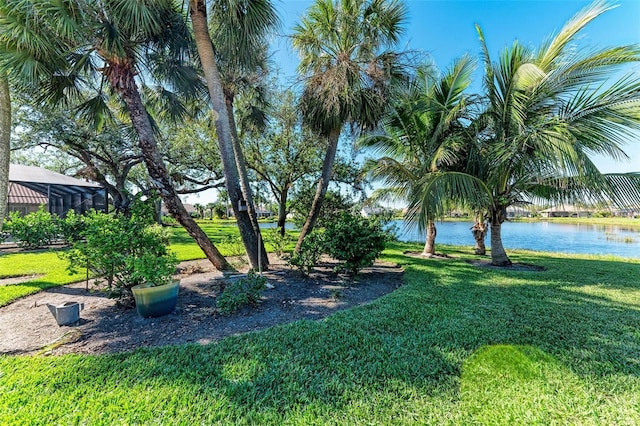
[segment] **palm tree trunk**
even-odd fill
[[[243,206],[247,204],[241,188],[234,150],[229,120],[221,81],[215,59],[213,45],[208,31],[206,7],[206,2],[202,0],[189,0],[190,14],[198,53],[202,66],[211,100],[216,130],[227,190],[251,268],[255,269],[259,268],[257,248],[258,248],[258,237],[254,230],[248,212],[239,208],[242,201]]]
[[[233,98],[229,96],[225,96],[225,100],[228,114],[231,133],[231,137],[241,189],[247,202],[247,212],[255,234],[260,245],[259,250],[261,250],[261,269],[267,269],[269,263],[267,254],[259,226],[256,209],[253,200],[251,188],[249,182],[245,158],[243,152],[238,136],[233,107]]]
[[[437,231],[435,223],[433,220],[428,220],[427,227],[426,240],[424,249],[421,255],[427,257],[431,257],[435,255],[435,240],[437,235]]]
[[[207,257],[217,269],[222,270],[231,268],[226,260],[187,212],[179,198],[171,181],[157,146],[154,133],[148,116],[143,104],[131,69],[127,65],[109,64],[114,68],[121,68],[111,74],[115,77],[111,82],[113,89],[121,95],[127,106],[133,126],[137,133],[144,160],[154,188],[158,191],[169,212],[187,231],[192,238],[196,241]]]
[[[501,236],[501,228],[502,222],[498,221],[492,222],[490,227],[491,231],[491,236],[490,234],[491,242],[491,256],[492,260],[491,264],[497,266],[508,266],[512,264],[505,251],[502,243]]]
[[[7,75],[1,72],[0,77],[0,231],[2,230],[4,221],[7,214],[8,208],[9,172],[10,152],[11,120],[11,107],[10,92]]]
[[[486,255],[486,251],[485,240],[487,232],[486,224],[483,217],[477,216],[474,224],[471,228],[472,233],[475,240],[474,254],[479,255]]]
[[[318,181],[316,193],[306,221],[301,230],[294,252],[298,253],[306,235],[312,232],[320,212],[321,207],[331,178],[331,174],[337,150],[337,147],[340,134],[340,128],[336,128],[331,131],[328,138],[328,146],[324,161],[320,180]]]

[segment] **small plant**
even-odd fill
[[[287,247],[293,240],[290,234],[285,231],[283,236],[280,228],[271,228],[266,235],[266,239],[271,245],[273,249],[278,257],[283,258],[285,255]]]
[[[324,234],[316,231],[306,236],[298,253],[294,253],[289,261],[290,264],[298,269],[307,277],[319,261],[321,256],[325,250],[325,243]]]
[[[358,215],[343,213],[338,219],[329,223],[326,228],[325,237],[325,246],[328,254],[332,257],[343,262],[340,268],[345,270],[352,275],[357,275],[360,269],[371,265],[384,249],[388,236],[383,227],[382,223],[378,221],[372,221]]]
[[[220,241],[219,245],[225,256],[234,257],[238,260],[231,259],[230,262],[234,267],[238,268],[247,263],[246,253],[244,245],[242,240],[239,235],[228,235]]]
[[[222,292],[216,299],[216,304],[218,311],[222,314],[227,315],[237,311],[242,307],[249,304],[256,304],[259,300],[263,291],[266,286],[266,278],[256,274],[254,270],[250,270],[246,277],[233,282],[226,286]]]

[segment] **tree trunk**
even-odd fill
[[[222,159],[225,182],[229,197],[236,220],[250,264],[251,269],[259,269],[258,254],[258,239],[246,209],[240,210],[240,202],[243,206],[247,204],[240,185],[239,176],[233,146],[230,124],[220,77],[215,60],[213,45],[208,30],[206,8],[206,2],[202,0],[190,0],[189,5],[195,41],[210,95],[221,159]]]
[[[285,235],[286,217],[287,213],[286,206],[288,196],[288,192],[286,189],[281,192],[278,207],[278,216],[277,227],[278,231],[283,238]]]
[[[11,118],[11,107],[10,92],[7,75],[4,73],[0,73],[0,231],[2,231],[4,220],[8,211],[9,170],[10,154]]]
[[[148,116],[143,104],[134,78],[133,71],[125,64],[109,64],[115,68],[121,68],[111,73],[116,78],[111,83],[114,90],[121,95],[127,106],[130,117],[139,139],[139,144],[153,186],[159,193],[171,215],[186,229],[189,234],[196,241],[207,257],[217,269],[222,270],[231,268],[226,260],[212,243],[207,236],[186,211],[175,190],[158,149],[153,130]]]
[[[260,245],[261,255],[261,268],[266,270],[269,264],[268,258],[259,226],[257,213],[253,199],[252,191],[249,182],[245,158],[242,147],[239,140],[234,114],[233,105],[233,98],[229,96],[225,96],[225,100],[228,114],[231,133],[231,138],[241,189],[247,202],[247,212],[255,234]]]
[[[491,264],[497,266],[508,266],[512,264],[505,251],[502,243],[501,236],[501,228],[502,222],[498,220],[491,223],[490,229],[491,229],[490,235],[491,241],[491,256],[492,260]]]
[[[487,232],[487,227],[483,217],[477,216],[474,224],[471,228],[472,233],[475,240],[474,254],[479,255],[486,255],[486,251],[485,240]]]
[[[340,128],[336,128],[331,131],[328,138],[328,146],[324,161],[320,180],[318,181],[316,193],[306,221],[301,230],[294,252],[298,253],[306,235],[312,232],[320,212],[321,207],[331,178],[331,174],[337,150],[340,133]]]
[[[435,223],[433,220],[427,220],[426,240],[424,249],[421,255],[427,257],[431,257],[435,255],[435,240],[437,235],[437,231]]]

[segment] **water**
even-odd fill
[[[633,258],[640,258],[640,229],[636,229],[619,226],[590,225],[582,224],[565,224],[546,222],[508,222],[503,224],[501,233],[503,244],[506,250],[513,249],[526,249],[540,251],[588,254],[611,255]],[[436,244],[443,244],[469,246],[473,246],[475,242],[470,230],[471,222],[448,222],[436,222],[437,230]],[[398,228],[398,238],[402,241],[412,241],[424,243],[425,239],[424,234],[419,232],[417,228],[411,229],[406,228],[403,221],[398,220],[393,222]],[[490,236],[487,234],[486,245],[490,246]]]

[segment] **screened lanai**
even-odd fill
[[[91,209],[106,211],[106,190],[94,182],[88,182],[38,167],[11,164],[9,172],[9,193],[8,208],[9,212],[16,211],[27,214],[37,210],[43,204],[47,210],[60,216],[65,216],[69,210],[73,210],[77,213],[82,213]]]

